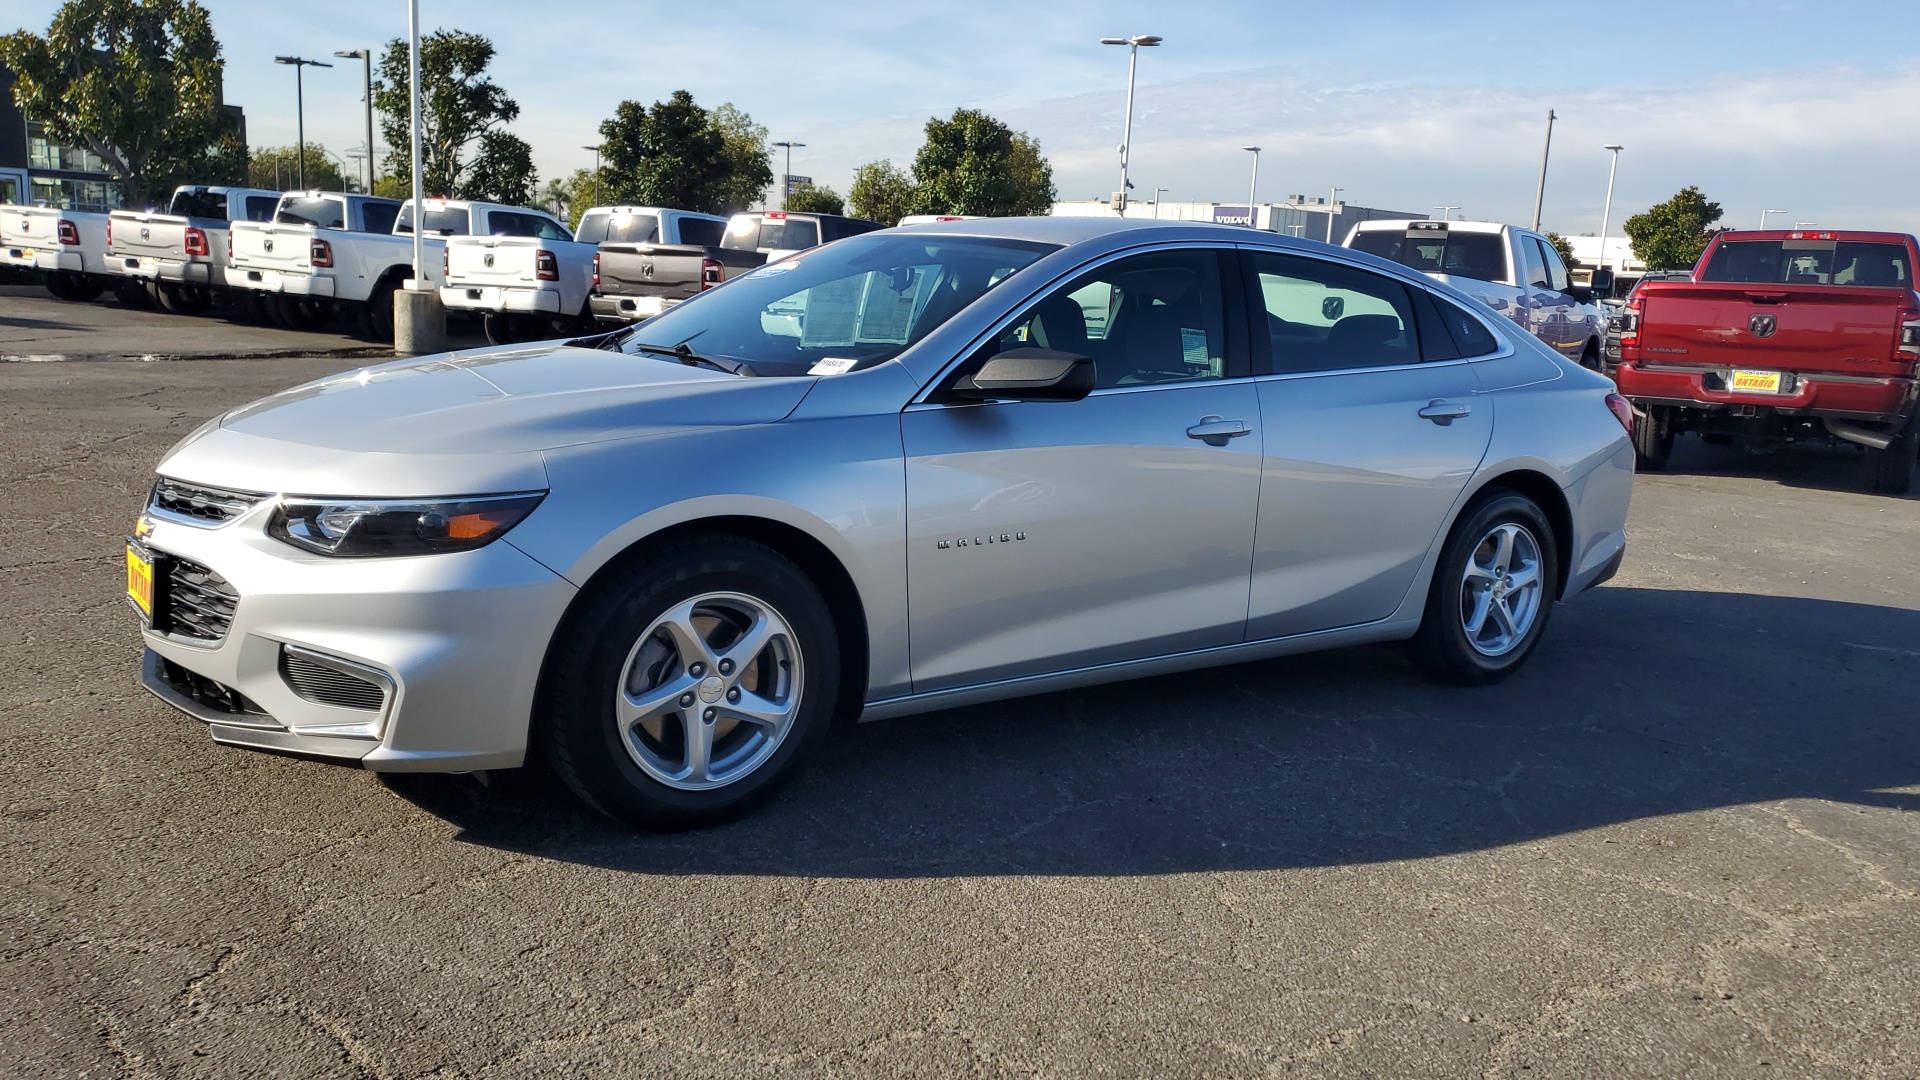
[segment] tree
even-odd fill
[[[795,186],[792,192],[785,199],[785,209],[799,213],[844,214],[846,201],[829,187],[815,185],[811,183],[803,183]]]
[[[542,190],[537,205],[547,209],[568,222],[570,227],[577,230],[580,219],[589,208],[610,203],[603,196],[599,178],[591,169],[577,169],[566,179],[550,180]]]
[[[42,123],[51,141],[91,149],[120,184],[127,205],[141,205],[180,182],[228,178],[237,163],[244,174],[245,147],[237,141],[237,121],[222,105],[223,64],[207,11],[195,0],[69,0],[57,12],[45,38],[24,30],[0,37],[0,62],[15,73],[14,99],[28,120]]]
[[[761,197],[771,180],[770,153],[765,144],[766,131],[735,107],[726,104],[711,112],[698,105],[687,91],[679,90],[650,108],[632,100],[620,102],[613,116],[601,124],[603,164],[598,179],[608,202],[645,205],[723,214],[742,209]]]
[[[274,190],[290,190],[298,183],[299,167],[297,146],[259,148],[252,151],[247,172],[247,184],[253,187]],[[339,191],[346,190],[344,180],[337,166],[327,155],[322,144],[307,142],[306,147],[306,177],[308,187],[312,189]]]
[[[422,155],[423,190],[429,196],[453,196],[502,202],[523,202],[530,199],[537,181],[527,144],[501,129],[520,115],[519,105],[485,74],[496,52],[489,38],[468,32],[437,30],[421,39]],[[391,40],[380,63],[380,75],[373,85],[374,103],[382,114],[382,130],[392,151],[386,160],[388,174],[411,194],[411,101],[409,91],[409,50],[406,40]]]
[[[916,194],[913,178],[887,160],[861,165],[856,171],[848,196],[851,212],[854,216],[879,222],[890,227],[896,225],[900,218],[912,213]]]
[[[1674,269],[1689,269],[1695,265],[1713,234],[1712,226],[1724,215],[1721,206],[1708,200],[1697,187],[1689,185],[1668,200],[1626,220],[1623,229],[1632,242],[1632,250],[1651,270]]]
[[[1569,268],[1574,265],[1574,258],[1571,245],[1562,235],[1556,232],[1547,232],[1545,237],[1558,254],[1563,264]]]
[[[917,188],[916,205],[920,213],[973,214],[991,216],[1026,216],[1050,211],[1055,195],[1050,166],[1045,160],[1036,141],[980,111],[961,108],[946,120],[930,119],[926,126],[926,139],[915,159],[913,172]]]

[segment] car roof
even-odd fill
[[[1496,233],[1509,228],[1524,231],[1531,231],[1497,222],[1452,220],[1443,222],[1435,219],[1371,219],[1357,224],[1358,231],[1385,231],[1392,230],[1405,231],[1408,226],[1416,222],[1430,222],[1447,225],[1448,231],[1468,233]]]

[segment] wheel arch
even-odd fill
[[[1527,497],[1540,506],[1554,532],[1556,555],[1556,600],[1564,598],[1574,559],[1575,531],[1571,505],[1561,485],[1546,473],[1524,466],[1515,466],[1488,475],[1461,504],[1461,509],[1447,535],[1470,508],[1501,490],[1512,491]]]

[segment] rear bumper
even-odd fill
[[[164,281],[205,286],[213,284],[212,266],[208,263],[176,259],[110,254],[105,261],[109,273],[152,281]]]
[[[335,279],[329,275],[253,269],[235,267],[229,269],[226,276],[226,284],[233,287],[276,293],[331,298],[336,296]]]
[[[590,311],[594,318],[601,321],[616,323],[630,323],[647,319],[659,314],[676,301],[660,296],[630,296],[594,294],[589,299]]]
[[[80,252],[20,247],[0,248],[0,264],[25,269],[37,269],[45,271],[84,273],[84,264]]]
[[[1623,361],[1613,374],[1621,394],[1641,406],[1670,406],[1712,412],[1731,412],[1893,422],[1910,413],[1915,392],[1915,381],[1910,378],[1783,372],[1784,380],[1790,380],[1781,393],[1737,392],[1726,389],[1728,368],[1686,368],[1642,361]]]
[[[477,286],[443,285],[439,291],[443,306],[452,310],[487,311],[538,314],[560,314],[564,308],[558,287]]]

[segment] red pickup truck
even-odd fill
[[[1623,314],[1616,382],[1640,414],[1634,438],[1641,468],[1664,468],[1677,434],[1693,430],[1711,442],[1734,443],[1756,450],[1800,440],[1842,440],[1865,447],[1874,491],[1907,493],[1920,443],[1920,422],[1916,422],[1916,362],[1920,360],[1920,296],[1914,292],[1920,248],[1911,234],[1831,231],[1723,232],[1710,242],[1689,281],[1652,282],[1636,293]]]

